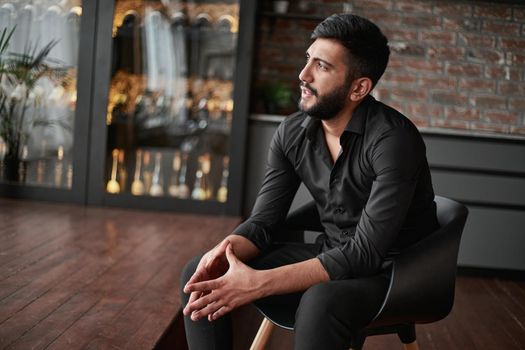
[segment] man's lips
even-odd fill
[[[304,96],[312,96],[314,95],[312,91],[306,88],[301,88],[302,94]]]
[[[305,84],[301,84],[300,88],[303,96],[317,96],[317,92],[316,90],[309,87]]]

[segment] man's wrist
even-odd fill
[[[271,275],[271,270],[255,270],[255,277],[256,275],[255,282],[256,280],[254,291],[255,289],[256,299],[258,299],[275,294],[273,290],[273,284],[274,280]]]
[[[235,254],[240,261],[246,262],[258,255],[259,251],[257,247],[247,238],[243,236],[235,234],[231,234],[224,239],[230,243]]]

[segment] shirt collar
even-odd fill
[[[353,113],[352,117],[345,128],[345,132],[356,133],[362,135],[364,132],[368,110],[369,105],[375,100],[373,96],[367,95],[359,105]],[[306,129],[306,134],[309,140],[312,140],[318,132],[321,121],[306,114],[306,117],[300,126]]]
[[[315,136],[319,129],[320,123],[321,122],[319,119],[311,117],[310,115],[306,115],[305,119],[304,120],[301,125],[301,127],[306,129],[306,134],[307,138],[311,141],[315,138]]]
[[[353,113],[352,117],[345,128],[345,132],[349,132],[356,133],[362,135],[364,132],[365,125],[369,107],[371,103],[375,101],[374,97],[368,94],[363,100],[357,107]]]

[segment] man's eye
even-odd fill
[[[327,69],[327,66],[322,63],[323,62],[318,62],[318,64],[317,64],[319,68],[320,69],[324,71],[328,70]]]

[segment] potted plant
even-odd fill
[[[59,80],[65,76],[66,69],[59,67],[59,62],[51,60],[48,56],[50,52],[57,43],[54,39],[38,50],[36,46],[28,44],[22,53],[16,53],[8,52],[9,43],[15,29],[9,30],[5,27],[0,34],[0,136],[5,144],[6,150],[4,157],[4,179],[10,182],[18,182],[22,149],[33,127],[37,125],[43,125],[47,123],[45,119],[29,115],[31,111],[35,111],[42,100],[42,92],[35,88],[38,81],[45,77],[55,81]]]
[[[265,107],[266,112],[270,114],[276,114],[281,112],[289,107],[293,104],[292,95],[293,97],[293,92],[289,86],[281,82],[273,82],[263,87],[263,99]]]

